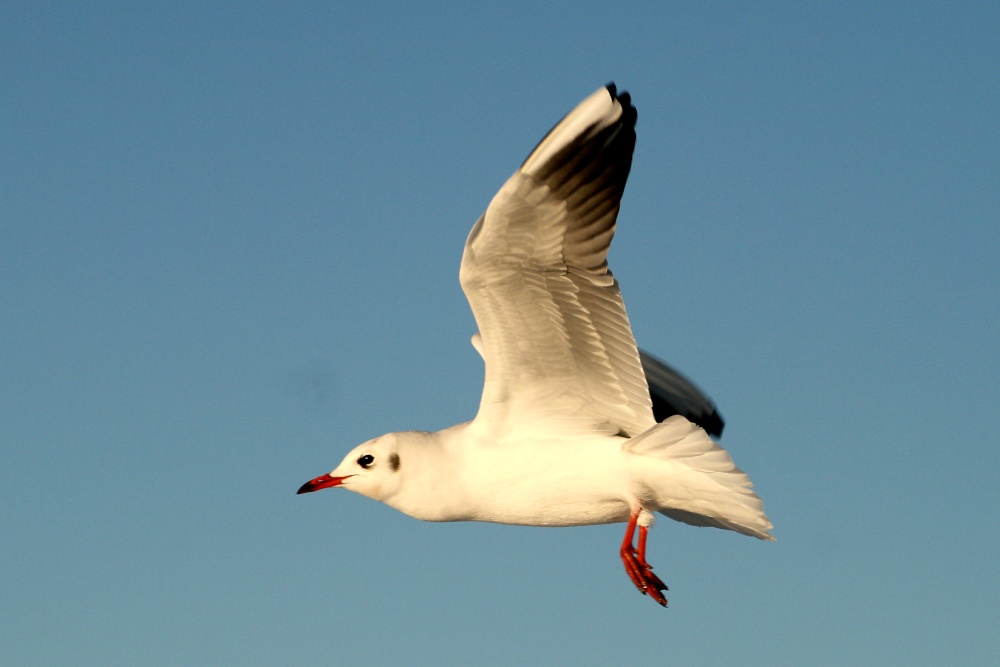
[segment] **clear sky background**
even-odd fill
[[[375,3],[5,2],[0,10],[0,656],[3,665],[888,665],[1000,665],[1000,485],[1000,39],[1000,3],[977,3]],[[548,129],[581,99],[611,79],[631,92],[639,113],[637,150],[611,256],[640,344],[689,374],[715,399],[728,423],[722,442],[754,480],[775,525],[776,544],[660,519],[651,535],[650,558],[670,587],[667,611],[635,592],[617,557],[622,525],[560,529],[422,523],[348,492],[295,496],[299,484],[334,467],[349,448],[384,431],[443,428],[474,416],[483,376],[469,339],[476,327],[456,280],[464,237],[493,194]]]

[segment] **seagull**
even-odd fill
[[[423,521],[475,521],[546,527],[627,523],[619,555],[635,588],[666,607],[665,586],[646,560],[647,535],[656,512],[689,525],[719,527],[772,542],[771,525],[749,478],[710,436],[721,434],[723,423],[711,401],[685,377],[636,346],[620,291],[606,261],[632,159],[637,113],[628,94],[611,83],[591,94],[555,125],[496,194],[467,237],[460,269],[460,282],[479,327],[471,342],[485,363],[485,383],[476,418],[437,432],[407,431],[379,436],[354,448],[334,470],[302,485],[299,494],[337,486],[381,502]]]

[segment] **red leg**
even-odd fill
[[[647,563],[646,558],[646,545],[648,530],[648,526],[639,526],[639,533],[637,560],[644,571],[646,575],[647,582],[651,585],[658,591],[667,590],[668,587],[652,572],[652,566]],[[662,604],[665,604],[665,600]]]
[[[647,585],[644,578],[641,573],[641,568],[637,562],[635,549],[633,548],[632,544],[638,517],[638,513],[633,513],[630,517],[622,544],[620,550],[620,555],[624,565],[626,572],[636,587],[644,594],[646,594]]]
[[[654,574],[645,557],[648,528],[644,526],[639,526],[638,551],[632,543],[640,512],[633,512],[630,516],[623,541],[621,546],[620,553],[626,572],[633,583],[641,593],[648,594],[661,605],[666,606],[667,602],[661,591],[666,590],[667,586]]]

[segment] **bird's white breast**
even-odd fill
[[[587,525],[627,521],[633,501],[625,460],[628,455],[621,451],[622,438],[603,436],[585,436],[578,439],[564,439],[508,441],[501,443],[480,443],[467,447],[460,463],[462,477],[467,483],[464,489],[469,520],[523,525],[552,526]]]

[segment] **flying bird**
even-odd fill
[[[708,434],[721,435],[723,422],[711,401],[686,378],[636,346],[618,284],[606,261],[632,159],[637,114],[628,94],[609,84],[590,95],[553,127],[497,193],[467,236],[459,277],[479,329],[471,341],[485,362],[485,384],[476,418],[437,432],[407,431],[379,436],[354,448],[333,471],[303,484],[298,494],[339,486],[381,502],[424,521],[476,521],[535,526],[575,526],[626,522],[619,554],[629,577],[638,590],[666,607],[666,587],[646,560],[647,534],[655,512],[689,525],[718,527],[770,541],[772,527],[749,478]]]

